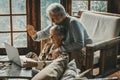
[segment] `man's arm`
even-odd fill
[[[50,34],[50,32],[49,31],[52,26],[49,26],[43,30],[37,32],[37,36],[31,38],[35,41],[40,41],[40,40],[49,38]]]
[[[72,21],[69,27],[71,27],[71,32],[74,39],[74,42],[70,42],[68,45],[68,43],[61,46],[59,48],[60,51],[64,51],[68,52],[73,50],[80,49],[84,47],[84,28],[82,24],[74,20],[75,21]]]

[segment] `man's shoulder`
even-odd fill
[[[81,23],[80,20],[75,17],[69,16],[70,20],[70,23]]]
[[[82,29],[83,30],[85,30],[85,28],[81,21],[79,21],[81,20],[76,18],[76,17],[70,17],[70,27],[73,27],[71,28],[76,27],[78,27]],[[75,29],[76,28],[74,28],[74,29]]]

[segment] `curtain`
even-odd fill
[[[39,31],[40,29],[40,23],[41,25],[40,21],[41,23],[40,18],[41,20],[40,13],[40,0],[27,0],[26,5],[27,3],[27,15],[28,13],[27,20],[27,24],[32,25],[34,26],[35,30]],[[40,51],[40,42],[37,42],[33,41],[31,37],[29,35],[28,38],[28,47],[29,51],[33,51],[37,53],[38,55]]]

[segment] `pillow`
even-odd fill
[[[67,65],[67,60],[63,58],[59,58],[53,61],[53,62],[43,69],[37,74],[31,79],[33,80],[59,80],[61,76],[64,72],[65,69]]]
[[[74,80],[76,75],[81,71],[77,69],[76,64],[74,59],[68,63],[67,68],[62,77],[61,80]]]

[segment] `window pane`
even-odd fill
[[[76,13],[81,10],[88,10],[88,1],[81,1],[77,0],[79,1],[72,0],[72,10],[73,16],[76,16]]]
[[[15,14],[25,14],[26,12],[26,0],[12,0],[12,13]]]
[[[10,31],[10,17],[8,16],[0,16],[0,31]]]
[[[26,29],[26,16],[13,16],[13,30],[16,31],[25,31]]]
[[[4,48],[4,46],[3,42],[7,42],[5,43],[11,44],[11,42],[10,33],[0,33],[0,48]]]
[[[27,47],[27,33],[14,33],[13,36],[13,41],[14,47]]]
[[[9,0],[0,0],[0,14],[9,14],[10,13],[9,8]]]
[[[107,1],[91,1],[91,11],[98,11],[103,12],[107,12]]]
[[[48,6],[52,3],[56,3],[55,2],[59,3],[59,0],[41,0],[41,25],[42,25],[41,29],[44,29],[45,28],[49,25],[50,21],[46,13],[46,10]]]

